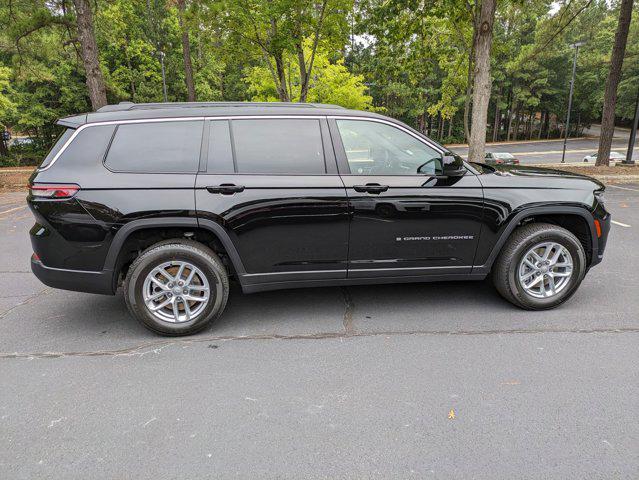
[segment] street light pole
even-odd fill
[[[569,98],[567,115],[563,146],[562,156],[561,163],[565,163],[565,155],[567,143],[567,139],[569,134],[570,119],[572,104],[572,100],[574,88],[578,50],[580,46],[584,45],[585,42],[577,42],[573,44],[572,43],[571,48],[574,48],[575,52],[573,60],[572,76],[570,86]]]
[[[626,158],[622,163],[630,165],[634,165],[635,161],[632,159],[635,142],[635,139],[639,122],[639,91],[637,97],[634,119],[633,124],[629,140],[627,153]]]
[[[165,54],[163,51],[159,51],[158,53],[159,59],[160,57],[162,75],[163,91],[163,96],[165,104],[168,100],[167,99],[167,91],[166,82],[165,69],[164,60]]]

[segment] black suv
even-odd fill
[[[314,286],[483,279],[491,273],[496,289],[510,302],[527,309],[547,309],[561,304],[573,294],[591,266],[601,262],[611,221],[602,201],[604,185],[589,177],[546,169],[466,163],[444,147],[398,121],[373,113],[348,110],[330,105],[218,103],[153,104],[124,103],[57,121],[66,130],[30,180],[29,203],[37,222],[30,231],[33,246],[32,269],[41,282],[56,288],[113,295],[121,285],[130,312],[152,331],[170,335],[192,334],[224,312],[231,278],[238,282],[244,292]]]

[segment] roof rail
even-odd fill
[[[156,109],[189,108],[224,107],[286,107],[293,108],[306,107],[334,109],[342,109],[343,107],[335,105],[314,103],[280,102],[184,102],[150,103],[135,103],[127,101],[123,101],[118,104],[110,105],[106,105],[98,109],[97,112],[107,112]]]

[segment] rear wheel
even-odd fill
[[[141,254],[130,267],[124,283],[125,300],[129,310],[144,326],[157,333],[168,335],[186,335],[194,333],[202,329],[219,316],[224,310],[228,296],[228,277],[223,264],[213,251],[201,244],[187,240],[169,240],[152,246]]]
[[[585,276],[586,260],[584,249],[580,242],[570,231],[552,224],[534,223],[516,229],[503,248],[493,267],[493,283],[501,295],[510,302],[525,309],[538,310],[554,308],[572,296]]]

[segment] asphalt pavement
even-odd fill
[[[521,164],[561,163],[564,139],[559,139],[508,142],[487,143],[486,152],[506,152],[511,153],[519,159]],[[586,131],[586,136],[578,138],[569,138],[566,143],[566,150],[565,161],[569,163],[574,162],[583,162],[583,157],[597,153],[599,142],[599,125],[594,125],[591,129]],[[611,150],[626,156],[630,132],[626,129],[616,127]],[[468,147],[464,145],[454,145],[449,148],[456,153],[466,158],[468,153]],[[633,160],[639,163],[639,140],[633,150]]]
[[[608,187],[607,204],[615,219],[604,262],[589,273],[576,295],[562,307],[548,312],[523,312],[501,299],[488,282],[394,285],[293,290],[244,295],[234,289],[224,317],[210,329],[190,338],[168,339],[149,333],[128,316],[121,295],[110,297],[53,290],[40,284],[29,270],[31,215],[24,203],[24,193],[0,194],[0,479],[241,478],[473,478],[477,479],[548,478],[636,479],[639,468],[639,263],[637,236],[639,225],[639,185],[628,184]]]

